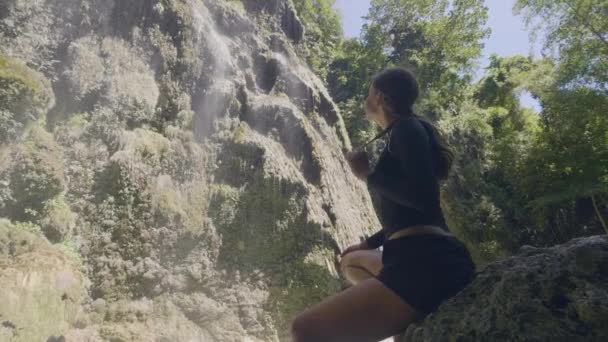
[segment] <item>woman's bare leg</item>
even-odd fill
[[[362,250],[360,251],[356,251],[346,254],[342,259],[340,263],[342,273],[351,285],[355,285],[366,279],[377,276],[382,268],[382,252],[378,250]],[[401,340],[402,334],[393,335],[394,342],[397,342]]]
[[[299,315],[292,321],[291,330],[294,342],[376,342],[395,335],[405,330],[409,324],[421,317],[417,311],[391,290],[386,287],[377,278],[369,278],[309,308]]]
[[[357,250],[344,255],[340,262],[341,270],[345,278],[354,286],[364,280],[378,275],[382,268],[382,255],[380,250]]]

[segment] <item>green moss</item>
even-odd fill
[[[229,0],[228,3],[229,4],[236,10],[239,15],[245,16],[247,13],[246,7],[245,6],[242,0]]]
[[[0,214],[17,221],[35,221],[40,219],[47,201],[56,196],[64,189],[64,178],[62,153],[61,149],[50,134],[40,127],[32,127],[27,140],[22,144],[15,148],[12,158],[12,163],[5,171],[9,186],[10,197]]]
[[[326,267],[308,262],[295,261],[286,265],[281,273],[274,279],[270,289],[270,294],[266,309],[272,314],[278,329],[278,331],[285,332],[289,331],[291,321],[300,313],[312,304],[318,303],[339,292],[342,286],[341,282],[337,279],[331,276]]]
[[[32,70],[25,65],[15,60],[9,58],[5,56],[0,55],[0,79],[7,80],[11,80],[17,83],[21,83],[26,87],[35,92],[41,92],[42,87],[39,80],[39,76]]]
[[[174,188],[163,188],[165,189],[155,191],[152,195],[152,203],[155,208],[162,213],[163,216],[168,217],[182,217],[187,216],[181,206],[182,202],[180,194],[178,190]]]
[[[238,127],[234,130],[232,139],[233,141],[234,142],[238,144],[243,142],[249,128],[248,124],[247,123],[243,121],[239,123]]]
[[[184,195],[182,195],[182,207],[186,214],[183,223],[188,230],[195,233],[199,233],[207,227],[207,223],[209,200],[209,195],[208,185],[200,180],[189,184],[188,185]]]
[[[155,168],[160,167],[161,161],[169,151],[171,145],[169,140],[160,134],[144,129],[139,128],[132,131],[128,131],[122,132],[121,142],[122,144],[122,150],[130,154],[134,157]]]
[[[56,245],[59,249],[61,251],[77,266],[82,269],[83,263],[82,257],[74,240],[70,238],[63,240],[60,244]]]
[[[326,258],[332,259],[331,251],[332,241],[319,225],[308,220],[307,205],[307,188],[297,181],[269,177],[264,172],[265,153],[250,145],[231,145],[223,153],[222,163],[216,174],[217,180],[226,183],[214,186],[209,211],[212,219],[222,239],[218,264],[221,269],[236,270],[246,276],[261,270],[267,275],[266,281],[272,291],[267,306],[280,331],[288,331],[289,321],[296,313],[338,291],[341,285],[340,281],[332,276],[325,263]]]
[[[226,184],[218,184],[212,186],[212,197],[210,205],[210,209],[214,222],[222,227],[228,226],[234,221],[239,201],[240,192],[239,189],[232,187]]]
[[[314,229],[306,222],[305,207],[305,197],[299,187],[289,183],[268,179],[263,179],[248,185],[238,196],[234,193],[224,193],[220,196],[216,194],[212,199],[210,210],[220,232],[223,236],[223,243],[219,261],[224,263],[231,268],[236,268],[242,271],[253,271],[257,268],[262,268],[275,263],[279,260],[286,260],[303,253],[307,242],[312,243],[313,236],[304,236],[307,229],[310,233]]]
[[[0,315],[3,321],[11,322],[20,330],[9,340],[17,342],[24,341],[45,341],[50,336],[59,336],[75,324],[81,311],[82,301],[86,294],[83,284],[83,277],[74,263],[59,249],[51,245],[43,238],[27,231],[22,224],[12,224],[6,220],[0,220],[0,251],[13,250],[9,253],[0,253],[0,262],[3,266],[0,270],[0,282],[2,286],[0,293]]]
[[[10,228],[16,231],[20,231],[29,233],[33,234],[37,236],[43,236],[43,234],[42,230],[40,226],[30,222],[20,222],[10,223],[10,221],[6,220],[1,220],[0,225],[4,225],[5,227],[9,227],[10,225]]]
[[[143,175],[137,175],[135,170],[131,170],[128,163],[121,160],[113,160],[106,164],[104,169],[99,171],[95,176],[95,181],[94,190],[96,202],[100,203],[106,200],[111,200],[113,205],[124,206],[135,206],[145,201],[142,196],[147,184],[140,184],[146,180],[138,178]]]
[[[608,330],[606,327],[605,322],[608,321],[608,309],[598,303],[586,302],[573,303],[578,315],[579,319],[583,322],[597,329]]]
[[[158,178],[155,186],[150,189],[151,199],[151,205],[154,212],[155,221],[165,226],[169,226],[178,229],[183,226],[193,233],[200,232],[206,226],[205,219],[208,209],[208,194],[207,185],[201,181],[194,181],[181,186],[177,184],[167,175],[163,175]]]
[[[40,224],[45,235],[50,241],[55,242],[63,241],[65,237],[69,235],[73,229],[76,223],[77,215],[73,212],[63,196],[59,196],[50,200],[46,203],[43,211],[45,216],[40,220]]]
[[[48,110],[52,97],[49,81],[40,74],[17,61],[4,56],[0,54],[0,143],[6,143],[17,138],[25,126],[41,117]]]

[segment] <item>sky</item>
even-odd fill
[[[521,17],[513,15],[512,8],[515,0],[486,0],[486,4],[489,10],[489,16],[487,25],[492,31],[491,36],[487,39],[480,62],[480,68],[477,74],[478,78],[483,74],[483,67],[487,66],[489,56],[493,53],[504,56],[515,55],[515,54],[540,56],[539,43],[533,44],[530,41],[529,34],[526,30]],[[348,37],[359,37],[364,20],[361,18],[367,14],[370,4],[370,0],[336,0],[336,8],[341,12],[345,35]],[[531,107],[539,111],[541,106],[528,94],[522,94],[520,97],[524,106]]]

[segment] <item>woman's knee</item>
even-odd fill
[[[355,252],[351,252],[343,256],[340,261],[340,268],[343,274],[345,272],[347,267],[353,265],[355,261],[355,259],[353,256],[354,253],[357,253],[357,251],[353,251]]]

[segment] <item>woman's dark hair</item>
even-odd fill
[[[419,120],[426,130],[430,137],[432,150],[434,151],[434,161],[436,176],[440,179],[446,179],[452,166],[454,157],[453,153],[442,136],[438,128],[430,122],[422,117],[414,113],[413,106],[419,95],[419,88],[415,76],[408,69],[396,67],[384,70],[373,77],[373,86],[382,93],[386,110],[392,114],[401,117],[413,116]]]

